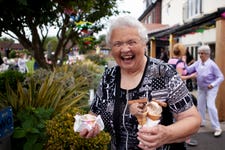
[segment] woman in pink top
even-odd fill
[[[173,65],[176,70],[181,77],[181,79],[185,81],[186,80],[191,78],[195,78],[196,76],[196,74],[192,74],[188,75],[187,73],[185,60],[184,62],[183,58],[186,54],[186,49],[184,45],[180,43],[178,43],[174,45],[172,53],[172,58],[169,59],[168,64],[169,64]]]

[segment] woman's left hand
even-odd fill
[[[208,86],[208,89],[212,89],[213,87],[210,83]]]
[[[130,104],[129,107],[130,113],[133,115],[139,115],[146,111],[147,109],[146,104],[144,103],[132,103],[134,104]]]
[[[140,142],[139,147],[145,150],[154,150],[162,145],[166,143],[166,140],[169,136],[168,132],[165,126],[159,125],[152,127],[144,127],[140,129],[139,128],[138,136],[139,137],[137,137]]]

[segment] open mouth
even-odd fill
[[[124,61],[128,61],[134,59],[136,57],[133,55],[128,55],[124,56],[121,56],[121,59]]]

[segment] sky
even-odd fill
[[[128,11],[131,13],[126,15],[128,15],[132,16],[138,19],[143,12],[144,11],[143,4],[143,0],[118,0],[118,9],[121,11]],[[106,30],[106,29],[102,31],[97,34],[96,36],[100,35],[105,34]],[[112,20],[115,17],[111,17]],[[106,23],[106,27],[107,29],[107,25]],[[120,14],[123,15],[125,14]]]
[[[132,12],[130,14],[130,15],[136,17],[134,18],[139,18],[141,14],[143,11],[143,0],[118,0],[118,6],[119,10],[123,10]]]

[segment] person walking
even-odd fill
[[[145,55],[147,47],[147,31],[141,22],[132,17],[124,16],[116,19],[111,24],[106,37],[106,43],[110,46],[112,55],[116,61],[117,65],[105,70],[90,109],[90,114],[95,115],[100,115],[105,125],[105,130],[109,132],[111,136],[111,144],[110,148],[113,150],[140,150],[138,149],[159,150],[165,149],[170,150],[185,150],[184,142],[187,137],[197,132],[200,126],[201,118],[196,108],[193,103],[192,98],[186,86],[177,73],[171,66],[158,59],[152,58]],[[139,105],[129,105],[128,103],[143,99],[143,98],[150,102],[156,99],[162,103],[168,104],[163,108],[162,115],[160,119],[160,123],[153,127],[148,127],[144,126],[140,128],[137,119],[130,109],[131,107],[139,112]],[[90,130],[84,129],[80,132],[80,136],[86,138],[95,137],[100,131],[97,124]]]
[[[214,130],[214,136],[217,137],[221,135],[222,133],[222,129],[221,129],[218,117],[218,113],[215,102],[216,100],[217,93],[220,85],[224,79],[224,75],[222,73],[220,69],[215,62],[211,59],[210,58],[210,54],[211,50],[209,46],[207,45],[203,45],[198,48],[198,53],[200,56],[200,60],[197,61],[191,65],[187,67],[188,72],[197,72],[197,83],[198,89],[197,87],[198,103],[198,109],[201,115],[202,119],[202,121],[201,126],[205,126],[206,118],[206,109],[208,109],[208,112],[210,120],[212,127]]]

